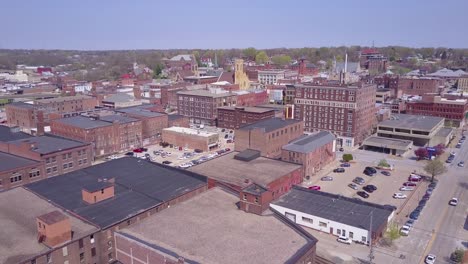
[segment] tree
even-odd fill
[[[273,56],[271,60],[272,60],[273,63],[281,67],[282,67],[290,63],[291,61],[291,57],[286,55],[280,55],[278,56]]]
[[[257,51],[255,48],[251,47],[248,48],[243,50],[242,52],[244,56],[251,60],[252,60],[256,59]]]
[[[255,60],[257,64],[265,64],[268,60],[269,59],[267,55],[264,51],[260,51],[260,53],[259,51],[255,57]]]
[[[451,255],[450,259],[453,261],[455,261],[457,263],[461,263],[463,261],[464,255],[464,250],[459,248],[457,248]]]
[[[154,69],[153,72],[153,77],[156,78],[161,78],[161,74],[163,69],[164,69],[164,65],[158,63]]]
[[[421,148],[416,149],[414,152],[418,160],[420,160],[428,157],[429,154],[427,149],[425,147],[421,147]]]
[[[399,228],[397,224],[392,222],[388,227],[385,234],[385,238],[390,244],[397,239],[401,237]]]
[[[381,159],[378,164],[379,167],[390,167],[390,165],[387,161],[386,159]]]
[[[424,171],[431,175],[431,182],[433,182],[435,177],[436,176],[440,175],[446,172],[447,170],[443,162],[438,159],[433,159],[435,160],[429,160],[424,168]]]
[[[344,160],[342,161],[348,162],[352,160],[353,160],[353,158],[352,154],[343,154],[342,159]]]
[[[435,153],[433,153],[437,156],[438,156],[442,155],[445,151],[446,148],[444,144],[441,144],[443,143],[437,145],[433,148],[435,149]]]

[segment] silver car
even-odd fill
[[[333,177],[329,176],[325,176],[321,178],[321,181],[333,181]]]

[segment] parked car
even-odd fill
[[[194,149],[194,152],[197,153],[201,153],[204,151],[200,149]]]
[[[426,190],[426,194],[432,195],[434,189],[433,188],[429,188]]]
[[[403,226],[402,226],[400,230],[400,234],[404,236],[408,236],[411,229],[411,227],[406,225],[405,225]]]
[[[464,167],[464,161],[460,161],[458,164],[459,167]]]
[[[333,170],[333,172],[338,173],[344,173],[345,171],[345,169],[343,168],[337,168]]]
[[[421,206],[425,206],[427,204],[427,200],[420,200],[418,205]]]
[[[225,153],[225,150],[223,149],[219,150],[215,153],[221,154]]]
[[[410,186],[415,187],[416,185],[416,183],[412,182],[407,182],[403,183],[403,186]]]
[[[140,148],[137,148],[133,150],[133,152],[137,153],[141,153],[144,151]]]
[[[362,197],[363,198],[367,199],[369,196],[369,194],[363,191],[358,191],[357,194],[358,195]]]
[[[422,200],[429,200],[430,198],[430,194],[425,193],[427,194],[423,195]]]
[[[352,244],[352,240],[349,238],[345,236],[340,235],[337,239],[338,242],[350,245]]]
[[[188,168],[192,166],[192,164],[188,163],[184,163],[178,166],[181,168]]]
[[[403,191],[413,191],[414,189],[414,187],[408,186],[403,186],[398,190]]]
[[[421,178],[419,178],[410,176],[408,177],[408,181],[413,182],[419,182],[423,179]]]
[[[419,218],[420,212],[418,211],[414,211],[410,214],[409,218],[410,216],[410,219],[417,220]]]
[[[224,138],[226,139],[230,136],[228,134],[225,134]]]
[[[391,176],[391,173],[388,171],[383,170],[382,172],[381,170],[381,174],[383,174],[385,176]]]
[[[374,168],[370,167],[366,167],[364,171],[363,172],[365,175],[370,176],[374,176],[377,172]]]
[[[406,199],[407,197],[407,195],[400,193],[394,193],[393,198],[398,199]]]
[[[453,159],[448,158],[446,161],[446,163],[450,163],[449,164],[453,162]]]
[[[436,260],[436,256],[432,254],[430,254],[426,256],[425,261],[426,264],[434,264]]]
[[[308,189],[313,190],[315,190],[320,191],[321,189],[321,187],[316,185],[308,187]]]
[[[435,189],[435,188],[437,185],[437,181],[433,181],[435,182],[431,182],[428,187],[431,188]]]
[[[231,150],[230,148],[225,148],[226,153],[227,152]]]
[[[352,183],[348,184],[348,186],[349,187],[355,190],[358,190],[358,186],[355,184]]]
[[[224,127],[221,131],[221,132],[225,132],[226,130]]]
[[[344,163],[343,163],[339,166],[344,167],[350,167],[351,166],[350,163],[346,162]]]
[[[128,152],[124,154],[127,156],[134,156],[134,153],[132,152]]]
[[[355,183],[359,185],[363,185],[365,182],[365,180],[364,179],[360,177],[356,177],[353,181]]]
[[[449,154],[452,156],[456,156],[456,152],[454,151],[453,151]]]
[[[462,144],[460,143],[459,142],[456,146],[456,148],[461,148]]]
[[[458,202],[458,198],[454,198],[456,197],[452,198],[449,202],[449,205],[453,206],[457,206]]]
[[[339,148],[340,153],[341,152],[344,152],[344,148],[340,147],[342,148]]]
[[[107,160],[113,160],[119,158],[115,155],[111,155],[105,158]]]
[[[143,148],[139,148],[144,152],[147,152],[148,150],[148,148],[141,147]]]
[[[233,140],[232,139],[228,139],[227,142],[228,143],[233,143]]]
[[[325,176],[320,179],[323,181],[333,181],[333,177],[329,176]]]
[[[414,220],[410,219],[409,220],[408,219],[404,225],[409,226],[411,228],[412,228],[415,222]]]
[[[167,160],[166,160],[161,163],[167,165],[172,164],[172,162]]]

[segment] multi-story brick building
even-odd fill
[[[3,152],[0,151],[0,192],[12,188],[28,183],[45,178],[45,170],[44,163],[40,161],[34,160]]]
[[[381,75],[374,77],[374,82],[377,86],[378,88],[382,88],[389,89],[394,97],[399,97],[397,93],[399,85],[399,79],[400,79],[399,75],[389,74],[383,74],[385,75]]]
[[[267,103],[268,101],[268,94],[266,90],[244,90],[242,91],[235,91],[232,93],[236,94],[237,99],[236,100],[236,105],[239,106],[255,106]]]
[[[365,49],[360,52],[359,61],[360,59],[360,67],[364,69],[367,69],[371,75],[374,75],[378,73],[385,72],[387,67],[387,58],[381,53],[377,50],[373,48],[369,48],[371,49]]]
[[[279,158],[281,155],[281,148],[292,140],[296,139],[302,135],[304,131],[304,122],[302,121],[288,119],[284,120],[279,118],[272,118],[268,119],[265,119],[242,127],[236,130],[235,135],[235,151],[243,151],[247,149],[251,149],[260,151],[262,156],[270,158]]]
[[[408,114],[441,117],[445,118],[446,125],[450,126],[459,127],[463,126],[466,121],[466,116],[468,112],[468,100],[463,98],[456,98],[452,99],[444,98],[440,96],[428,95],[424,95],[421,100],[414,100],[406,102],[406,113]]]
[[[182,147],[186,147],[192,149],[199,149],[204,151],[208,151],[218,147],[219,139],[218,133],[214,133],[187,128],[181,127],[172,127],[163,129],[162,134],[162,140],[167,143]]]
[[[440,79],[436,78],[426,77],[411,77],[407,78],[400,78],[398,84],[398,90],[401,94],[412,95],[421,95],[428,94],[439,93],[440,89],[439,90]]]
[[[275,115],[275,111],[272,109],[263,108],[255,107],[222,107],[218,108],[218,127],[232,129],[237,129],[245,125],[251,124],[263,119],[273,118]]]
[[[161,135],[163,129],[168,127],[168,116],[164,113],[154,112],[150,110],[151,105],[142,105],[144,106],[137,107],[123,108],[116,111],[122,113],[126,116],[134,118],[140,120],[142,124],[142,131],[143,145],[146,145],[160,141]]]
[[[168,127],[190,127],[190,121],[188,117],[181,115],[175,114],[171,114],[173,115],[168,115]]]
[[[372,129],[376,124],[376,110],[375,106],[376,88],[376,84],[360,83],[350,85],[295,85],[295,100],[294,119],[304,121],[305,130],[311,132],[324,130],[332,132],[337,138],[337,143],[338,147],[350,147],[362,143],[365,138],[371,134]]]
[[[14,103],[7,105],[6,109],[8,125],[13,126],[18,126],[26,132],[42,134],[44,131],[44,127],[50,124],[50,120],[57,117],[65,117],[77,115],[80,113],[92,110],[98,105],[98,99],[88,96],[81,95],[79,96],[69,96],[47,99],[36,100],[32,103]]]
[[[92,143],[94,154],[97,157],[108,155],[138,147],[143,146],[142,126],[142,122],[138,119],[117,115],[109,115],[107,116],[96,116],[92,117],[78,116],[54,120],[51,123],[51,133],[57,135],[76,140]]]
[[[225,106],[236,106],[236,98],[235,94],[224,92],[213,93],[207,90],[194,90],[192,91],[184,91],[178,92],[178,101],[177,108],[179,114],[186,116],[190,118],[191,123],[199,124],[216,125],[217,121],[217,108]]]
[[[308,178],[312,176],[326,165],[335,160],[336,156],[335,149],[335,137],[329,131],[322,131],[317,133],[303,136],[282,147],[282,151],[281,160],[301,164],[303,167],[303,177]]]

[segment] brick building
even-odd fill
[[[210,133],[210,132],[181,127],[172,127],[163,129],[162,134],[162,141],[178,146],[185,147],[192,149],[200,149],[204,151],[208,151],[218,147],[219,137],[218,133]]]
[[[88,96],[81,95],[79,96],[69,96],[47,99],[36,100],[32,104],[20,102],[21,103],[12,103],[6,106],[7,121],[10,126],[19,126],[23,130],[27,132],[34,133],[43,134],[44,131],[44,127],[49,125],[51,119],[58,117],[65,117],[77,115],[80,113],[92,110],[98,105],[98,99]]]
[[[268,94],[266,90],[242,90],[244,91],[232,92],[237,95],[236,104],[238,106],[255,106],[267,103],[268,101]]]
[[[232,152],[218,157],[214,159],[189,168],[188,170],[206,176],[208,180],[209,187],[218,186],[224,186],[234,192],[239,194],[241,210],[258,214],[260,214],[267,209],[270,202],[280,197],[289,191],[293,185],[300,184],[303,180],[302,165],[261,157],[259,151],[249,149],[241,152]]]
[[[412,77],[410,78],[400,78],[398,84],[398,89],[402,94],[411,95],[420,95],[438,93],[440,92],[439,87],[440,79],[436,78],[424,77]]]
[[[332,132],[337,138],[337,143],[338,147],[350,147],[362,143],[365,138],[371,134],[372,129],[376,124],[376,111],[375,107],[376,89],[376,84],[359,83],[352,85],[295,85],[295,100],[294,119],[304,121],[305,130],[311,132],[324,130]]]
[[[399,97],[397,93],[399,86],[399,82],[400,78],[399,75],[387,74],[383,74],[385,75],[381,75],[374,77],[374,82],[377,86],[378,87],[389,89],[394,97]]]
[[[263,108],[255,107],[233,107],[222,107],[218,108],[218,127],[232,129],[237,129],[242,126],[250,124],[258,121],[264,119],[273,118],[275,115],[275,111],[272,109]]]
[[[12,188],[28,183],[45,178],[45,168],[43,162],[26,158],[3,152],[0,152],[0,192]]]
[[[152,106],[150,105],[145,105],[137,107],[121,108],[116,111],[119,112],[128,117],[134,118],[140,120],[142,124],[142,131],[143,145],[146,145],[160,141],[161,135],[163,129],[169,127],[168,122],[168,115],[164,113],[155,112],[150,110]]]
[[[265,264],[288,263],[315,263],[316,239],[295,224],[288,221],[285,216],[273,211],[263,216],[247,214],[239,210],[236,205],[238,198],[230,193],[220,188],[212,188],[206,192],[160,213],[149,217],[135,226],[116,232],[117,260],[124,264],[138,263],[141,258],[153,264],[208,263],[222,263],[227,264],[250,263]],[[229,238],[229,243],[224,239]]]
[[[126,157],[110,161],[57,177],[53,177],[27,185],[27,191],[21,188],[26,194],[24,198],[36,197],[35,204],[38,199],[47,206],[55,205],[57,209],[92,225],[93,229],[87,230],[82,237],[82,229],[73,226],[76,220],[72,220],[72,230],[74,234],[72,240],[60,245],[57,249],[38,249],[37,236],[34,232],[35,228],[27,229],[29,236],[24,238],[19,227],[14,231],[8,230],[10,237],[21,237],[29,246],[34,245],[35,250],[27,255],[16,255],[15,263],[21,263],[28,260],[36,259],[38,264],[46,264],[44,254],[51,251],[50,259],[51,263],[103,263],[113,263],[116,258],[116,248],[114,232],[128,228],[150,216],[155,214],[206,191],[207,187],[206,178],[200,175],[184,170],[177,169],[131,157]],[[34,215],[39,215],[50,212],[34,206],[25,202],[17,205],[21,208],[33,208]],[[11,200],[7,202],[0,201],[1,212],[11,211],[6,207],[11,205]],[[6,221],[10,227],[9,219],[30,213],[8,214]],[[20,225],[29,219],[36,225],[33,217],[25,217],[17,219]],[[22,245],[15,239],[13,243],[18,252],[25,253],[21,249]],[[0,251],[0,257],[10,257],[12,253],[5,251]],[[67,245],[68,249],[63,251],[62,247]],[[1,217],[0,221],[2,225],[5,218]],[[8,248],[0,245],[0,250]],[[7,192],[21,189],[16,188]],[[62,253],[67,250],[67,254]]]
[[[84,142],[92,143],[94,156],[98,157],[115,153],[129,150],[143,145],[142,122],[138,119],[117,115],[110,115],[106,116],[96,116],[92,117],[78,116],[54,120],[51,123],[51,133],[57,135],[72,139],[78,140]]]
[[[236,105],[236,97],[234,94],[225,92],[213,93],[207,90],[194,90],[192,91],[182,91],[177,93],[178,97],[177,109],[179,114],[190,118],[191,123],[199,124],[216,125],[217,121],[217,107],[232,106]]]
[[[190,121],[188,117],[182,115],[174,114],[170,114],[172,115],[168,115],[168,127],[185,127],[189,128],[190,126]]]
[[[334,161],[336,157],[335,148],[335,137],[329,131],[323,131],[309,135],[305,135],[297,139],[292,141],[288,145],[283,146],[281,160],[301,164],[303,165],[303,177],[308,178],[312,176],[329,163]]]
[[[468,100],[463,98],[453,99],[444,98],[440,96],[428,95],[424,95],[421,100],[415,100],[406,102],[406,113],[408,114],[429,116],[442,117],[446,119],[446,125],[450,126],[459,127],[463,126],[466,121],[466,116],[468,112]]]
[[[302,121],[292,120],[285,120],[278,118],[271,118],[269,119],[265,119],[242,127],[236,130],[235,135],[235,151],[243,151],[247,149],[251,149],[260,151],[262,156],[270,158],[281,158],[281,148],[292,140],[296,139],[302,135],[304,131],[304,124]]]
[[[368,48],[370,49],[365,49],[360,52],[359,60],[360,62],[360,67],[364,69],[367,69],[371,75],[383,72],[385,72],[387,68],[387,58],[381,53],[376,49],[372,48]]]

